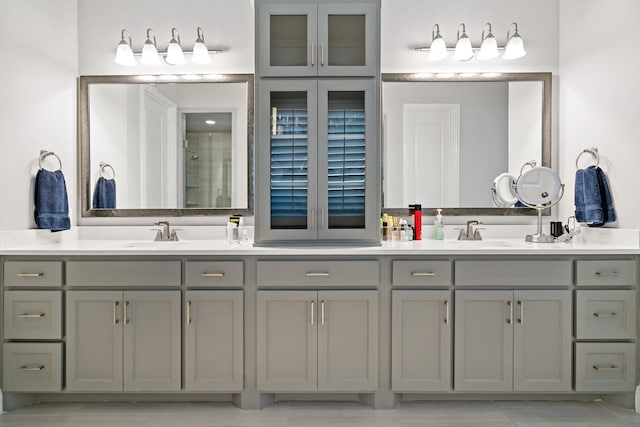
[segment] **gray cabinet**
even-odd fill
[[[185,292],[184,382],[184,388],[188,391],[243,391],[243,290],[222,291],[196,290]]]
[[[68,291],[66,298],[66,312],[67,342],[66,363],[67,391],[176,391],[180,389],[181,372],[180,291]]]
[[[366,243],[379,242],[379,183],[377,177],[380,163],[377,106],[377,91],[375,79],[338,80],[315,80],[260,80],[258,94],[257,135],[256,242],[261,243],[279,241],[321,240],[328,241],[350,240]]]
[[[378,302],[377,291],[259,291],[257,310],[258,337],[257,342],[257,380],[258,390],[265,392],[321,391],[326,392],[361,392],[372,391],[377,388],[378,354]]]
[[[273,1],[257,0],[256,5],[256,56],[260,76],[373,76],[377,73],[378,53],[378,13],[379,5],[377,1],[336,2],[296,1]]]
[[[451,338],[452,330],[451,291],[413,290],[393,290],[392,295],[392,325],[391,329],[392,357],[392,391],[397,392],[416,392],[447,391],[451,390],[451,365],[452,351]]]
[[[459,391],[570,391],[571,385],[571,291],[484,291],[456,291],[455,337],[454,388]]]

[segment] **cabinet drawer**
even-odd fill
[[[636,286],[636,262],[632,260],[584,260],[576,262],[576,281],[578,286]]]
[[[243,284],[243,261],[217,262],[208,262],[190,261],[185,263],[185,284],[188,286],[227,286],[241,287]]]
[[[62,262],[58,261],[8,261],[4,263],[4,286],[50,286],[54,287],[62,285]]]
[[[576,339],[635,339],[636,331],[636,298],[635,291],[624,291],[620,290],[606,291],[586,291],[578,290],[576,294]]]
[[[572,266],[569,260],[536,260],[478,261],[464,260],[455,262],[455,285],[460,286],[568,286],[572,284]]]
[[[61,391],[62,385],[62,343],[4,343],[3,348],[3,391],[46,392]]]
[[[576,343],[576,391],[603,392],[616,392],[633,391],[635,387],[635,343]]]
[[[61,330],[62,319],[61,314],[61,291],[5,291],[4,296],[4,339],[61,339],[62,335]]]
[[[117,286],[124,285],[147,286],[179,286],[181,282],[181,268],[180,261],[69,261],[66,269],[67,277],[67,285],[76,286]]]
[[[450,261],[393,261],[392,266],[392,285],[397,286],[447,286],[451,284],[451,274],[452,270]]]
[[[369,261],[257,261],[257,282],[259,286],[320,286],[339,285],[352,287],[357,286],[378,286],[379,277],[378,261]]]

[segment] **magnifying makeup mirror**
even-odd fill
[[[542,211],[558,203],[561,199],[564,193],[564,184],[561,183],[560,178],[556,172],[549,168],[545,167],[536,167],[534,163],[530,162],[521,168],[521,174],[512,186],[515,195],[520,202],[526,206],[537,210],[538,215],[537,228],[536,234],[526,236],[524,241],[538,243],[552,243],[556,240],[553,236],[544,234],[542,230]],[[522,170],[528,165],[533,167],[523,173]]]
[[[514,206],[518,199],[517,198],[512,189],[516,181],[514,177],[508,173],[502,173],[496,177],[491,188],[491,193],[495,206],[501,208],[508,208]]]

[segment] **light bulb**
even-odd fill
[[[508,40],[503,57],[506,60],[510,60],[517,59],[526,55],[523,41],[518,32],[517,23],[513,23],[510,28],[507,34],[507,38]],[[514,30],[514,34],[509,37],[510,31],[513,26]]]
[[[449,55],[447,50],[446,43],[440,34],[438,24],[435,24],[432,33],[432,42],[430,47],[429,54],[427,59],[430,61],[435,61],[443,59]]]
[[[138,63],[135,61],[134,54],[131,48],[131,39],[128,32],[123,29],[121,35],[121,40],[118,45],[116,51],[116,55],[114,60],[117,64],[125,66],[134,66]],[[125,32],[128,36],[129,40],[128,43],[125,38]]]
[[[474,55],[472,46],[470,41],[466,33],[464,24],[460,24],[458,30],[458,34],[457,41],[453,57],[454,60],[466,61],[471,59]],[[462,33],[459,32],[462,27]]]
[[[184,56],[183,51],[180,44],[180,37],[176,28],[172,28],[171,38],[168,46],[167,51],[166,62],[171,65],[181,65],[186,63]]]
[[[209,55],[208,49],[204,42],[204,37],[202,29],[199,26],[197,29],[197,38],[195,42],[193,47],[192,58],[192,62],[198,64],[207,64],[211,63],[211,59]]]
[[[152,30],[148,28],[147,33],[147,39],[143,45],[142,52],[141,63],[147,65],[161,65],[163,61],[161,61],[157,50],[155,36]],[[151,36],[153,36],[153,41],[151,40]]]

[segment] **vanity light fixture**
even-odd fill
[[[432,31],[432,40],[427,60],[431,61],[435,61],[443,59],[448,56],[446,44],[440,33],[438,24],[435,24]]]
[[[123,29],[121,33],[121,40],[118,45],[116,51],[116,55],[114,60],[117,64],[125,66],[134,66],[137,64],[135,60],[133,51],[131,47],[131,37],[127,30]],[[128,41],[125,38],[125,34],[127,35]]]
[[[181,45],[180,35],[176,28],[172,28],[171,33],[171,38],[167,49],[167,53],[165,61],[171,65],[181,65],[186,63]]]
[[[516,22],[512,23],[507,32],[507,43],[503,57],[503,59],[508,60],[517,59],[526,55],[523,41],[518,32],[518,26]],[[510,35],[512,29],[515,31]]]
[[[216,121],[214,120],[205,120],[205,123],[209,125],[215,125],[216,123]]]
[[[476,56],[478,60],[487,60],[495,58],[499,56],[501,51],[504,51],[503,59],[509,60],[519,58],[526,55],[523,41],[518,32],[518,26],[516,22],[512,23],[507,32],[507,43],[506,47],[498,45],[497,41],[492,32],[492,27],[490,23],[487,23],[483,26],[481,38],[482,41],[480,47],[473,47],[473,46],[466,32],[466,27],[463,22],[458,26],[457,37],[455,48],[447,47],[444,39],[441,35],[439,25],[435,24],[432,31],[432,40],[430,47],[418,47],[414,48],[415,51],[424,52],[429,52],[427,60],[432,61],[442,60],[447,57],[449,52],[453,51],[452,59],[462,61],[467,61]]]
[[[466,28],[464,23],[461,23],[458,28],[457,33],[457,40],[453,57],[454,60],[466,61],[473,58],[474,54],[471,42],[468,37],[466,33]]]
[[[146,33],[147,37],[140,54],[132,50],[132,43],[130,33],[125,29],[122,30],[121,39],[117,47],[114,61],[120,65],[131,66],[138,65],[134,56],[141,56],[140,63],[147,65],[161,65],[164,63],[171,65],[181,65],[186,63],[185,55],[191,55],[191,61],[196,64],[207,64],[211,63],[210,54],[217,54],[222,53],[222,50],[209,50],[205,44],[203,31],[201,27],[197,27],[197,37],[193,47],[193,51],[185,51],[182,49],[180,36],[176,28],[171,28],[171,37],[167,49],[165,53],[159,52],[157,46],[156,38],[153,30],[147,29]]]
[[[160,65],[162,64],[157,48],[156,38],[154,33],[152,29],[147,29],[147,38],[143,46],[142,51],[142,57],[140,62],[145,65]],[[154,37],[152,42],[151,37]]]
[[[492,32],[492,28],[490,23],[486,23],[482,30],[482,40],[480,50],[477,56],[478,60],[486,60],[495,58],[499,55],[497,42]],[[485,29],[489,29],[488,30],[485,36]]]

